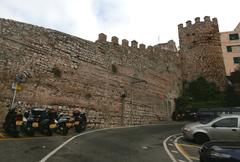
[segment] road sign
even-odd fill
[[[23,89],[22,85],[18,84],[16,86],[16,90],[19,91],[21,91]]]
[[[12,85],[12,89],[17,91],[21,91],[23,89],[22,85],[21,85],[18,83],[13,83]]]
[[[16,77],[16,81],[22,83],[26,82],[26,79],[27,77],[25,73],[19,73],[21,74],[17,74]]]

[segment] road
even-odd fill
[[[44,161],[51,162],[59,161],[60,162],[70,162],[74,161],[89,162],[174,162],[174,158],[178,162],[187,162],[198,161],[197,155],[193,150],[187,151],[189,147],[196,148],[195,152],[197,152],[199,146],[194,146],[181,140],[181,135],[170,136],[174,134],[179,134],[182,124],[170,123],[162,123],[164,124],[118,129],[97,130],[86,132],[74,137],[71,140],[72,135],[66,136],[60,136],[56,135],[52,137],[28,137],[13,139],[15,138],[0,138],[0,157],[1,161],[28,162]],[[63,147],[59,147],[64,141]],[[171,155],[167,154],[167,149]],[[66,143],[66,142],[69,138],[70,140]],[[175,141],[177,144],[172,143]],[[57,147],[59,150],[55,150]],[[52,152],[54,150],[57,152]]]

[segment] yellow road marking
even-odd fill
[[[17,138],[11,137],[9,137],[0,139],[0,141],[13,140],[24,140],[37,139],[44,138],[44,136],[40,137],[21,137],[19,138],[15,137]]]
[[[0,138],[0,141],[14,140],[17,141],[24,140],[39,139],[53,137],[72,137],[70,136],[64,136],[59,135],[55,136],[41,136],[27,137],[8,137],[4,136],[4,138]]]
[[[177,144],[185,147],[192,147],[200,149],[200,146],[193,145],[185,144],[179,144],[179,143]]]
[[[182,144],[180,144],[176,143],[176,144],[180,150],[180,151],[184,156],[194,160],[199,160],[199,158],[197,157],[191,156],[183,149]]]
[[[190,156],[189,158],[195,160],[199,160],[197,161],[201,160],[197,157]]]
[[[0,138],[4,138],[5,137],[1,132],[0,134]]]

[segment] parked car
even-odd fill
[[[240,115],[236,115],[230,114],[232,115],[226,114],[228,115],[222,115],[216,118],[210,119],[206,121],[203,121],[191,123],[186,125],[182,128],[182,132],[184,136],[184,138],[190,140],[194,140],[196,143],[201,144],[207,141],[212,140],[240,140]]]
[[[207,142],[203,144],[199,152],[200,156],[200,162],[240,162],[240,141],[230,141],[226,142]]]
[[[217,117],[222,114],[238,114],[239,116],[240,112],[240,107],[220,107],[216,108],[199,108],[197,112],[198,116],[198,120],[203,120],[210,119],[216,117]]]

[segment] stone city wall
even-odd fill
[[[17,107],[56,107],[70,113],[74,108],[78,108],[86,112],[90,127],[112,127],[122,125],[135,125],[151,123],[169,119],[171,113],[174,107],[174,100],[179,94],[181,86],[181,73],[178,55],[174,50],[168,50],[164,49],[159,45],[147,47],[143,44],[138,45],[137,41],[128,41],[124,39],[121,44],[115,35],[108,43],[106,34],[100,34],[98,40],[94,42],[89,41],[57,31],[15,21],[3,19],[0,19],[0,108],[1,117],[0,120],[3,121],[7,108],[11,101],[13,94],[11,87],[16,74],[24,71],[31,74],[26,83],[22,84],[22,90],[17,93],[16,100],[19,103]]]

